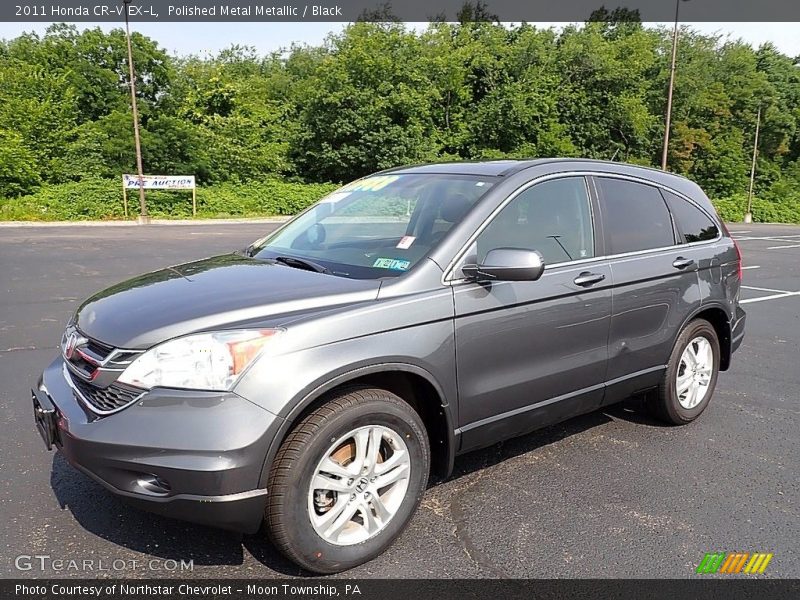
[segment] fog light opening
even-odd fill
[[[164,480],[156,475],[150,474],[142,474],[137,480],[138,486],[147,492],[152,494],[163,495],[169,494],[171,491],[170,485]]]

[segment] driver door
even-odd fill
[[[538,281],[490,282],[462,281],[454,284],[455,328],[461,443],[461,451],[484,446],[597,408],[602,401],[608,358],[608,340],[611,311],[611,271],[606,260],[596,258],[593,210],[585,178],[576,176],[547,180],[520,191],[477,236],[474,249],[479,264],[489,250],[505,247],[532,249],[544,255],[546,269]]]

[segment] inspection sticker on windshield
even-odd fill
[[[345,192],[339,191],[330,194],[319,201],[321,203],[335,203],[349,196],[351,192]]]
[[[341,188],[341,191],[346,191],[350,192],[357,191],[377,191],[398,180],[400,176],[394,175],[387,175],[383,176],[373,176],[357,180]]]
[[[395,248],[402,249],[408,249],[412,245],[415,240],[415,237],[406,235],[407,236],[403,236]]]
[[[403,271],[408,269],[410,265],[410,261],[406,260],[399,259],[385,258],[379,258],[374,261],[373,267],[380,268],[395,270],[401,270]]]

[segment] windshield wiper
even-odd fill
[[[272,259],[275,261],[290,267],[321,273],[329,273],[329,270],[325,267],[317,263],[308,260],[295,257],[285,256],[279,256]]]

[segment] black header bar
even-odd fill
[[[434,20],[497,20],[505,22],[581,22],[600,15],[596,11],[603,9],[609,14],[616,9],[637,12],[641,22],[674,22],[677,3],[681,22],[798,22],[798,33],[800,37],[800,2],[793,0],[470,0],[473,10],[463,11],[465,0],[316,0],[312,2],[292,0],[277,0],[273,3],[249,0],[191,0],[174,2],[170,0],[134,0],[128,9],[131,21],[165,22],[349,22],[360,20],[423,22]],[[0,22],[122,22],[125,9],[122,0],[3,0],[0,4]]]
[[[0,597],[4,599],[45,599],[72,600],[90,598],[105,600],[153,599],[166,600],[202,600],[214,598],[241,600],[252,598],[282,600],[337,598],[341,600],[407,600],[411,598],[433,598],[440,600],[500,599],[505,600],[561,600],[565,598],[600,600],[606,598],[625,599],[672,600],[676,598],[741,600],[756,598],[760,600],[780,600],[799,597],[800,587],[798,580],[755,579],[736,576],[726,579],[698,576],[692,579],[676,580],[449,580],[423,580],[305,579],[263,580],[177,579],[146,580],[138,579],[52,579],[0,580]],[[643,557],[643,571],[647,568],[648,557]]]

